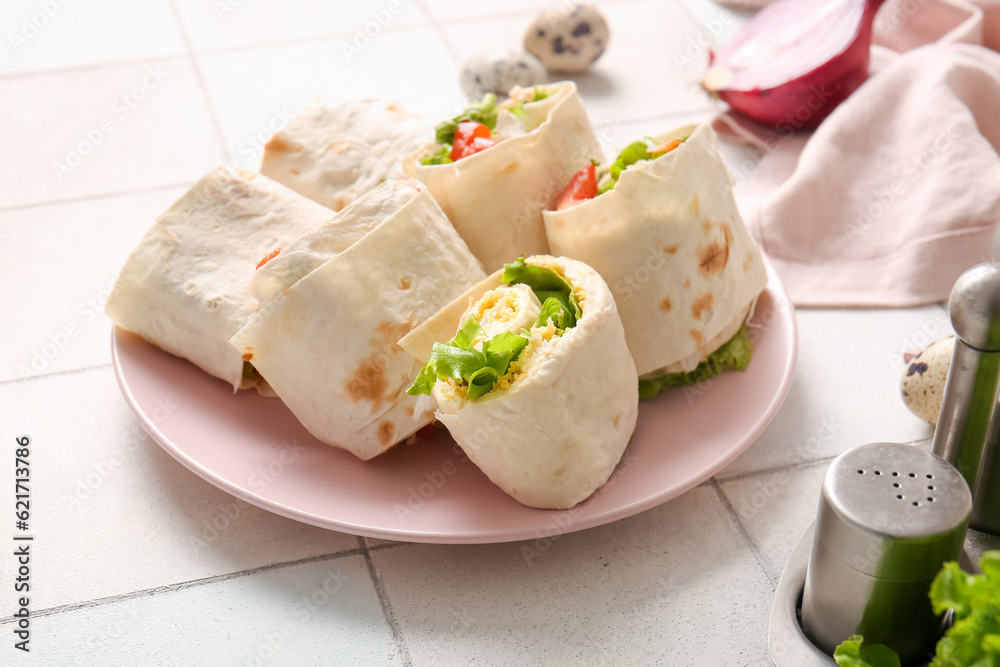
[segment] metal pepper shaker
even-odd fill
[[[943,459],[912,444],[874,443],[847,450],[832,462],[824,479],[802,597],[801,627],[811,642],[828,654],[852,634],[863,634],[866,642],[886,644],[897,652],[904,665],[925,660],[944,629],[944,619],[934,614],[928,595],[931,583],[945,561],[956,559],[961,552],[972,502],[970,491],[959,473]]]
[[[1000,264],[984,263],[969,269],[958,280],[952,290],[949,303],[950,316],[956,333],[954,356],[948,376],[934,438],[933,451],[951,463],[963,476],[972,492],[973,506],[969,524],[972,529],[993,535],[1000,535],[1000,416],[998,412],[1000,393]]]

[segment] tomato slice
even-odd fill
[[[256,268],[258,270],[268,262],[279,254],[282,248],[276,248],[266,256],[257,264]]]
[[[450,155],[451,161],[456,161],[492,146],[496,143],[491,137],[491,131],[485,124],[474,121],[463,121],[458,124]]]
[[[574,175],[565,189],[558,197],[555,210],[563,210],[577,205],[595,197],[597,191],[596,172],[595,165],[590,163]]]

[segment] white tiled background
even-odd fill
[[[788,552],[813,516],[821,475],[831,458],[848,447],[878,440],[910,442],[928,439],[931,430],[906,411],[897,395],[904,346],[926,344],[950,329],[943,307],[898,311],[799,311],[800,356],[791,392],[778,416],[757,442],[727,469],[680,498],[624,521],[554,539],[540,558],[525,560],[521,543],[481,546],[434,546],[369,540],[299,524],[246,504],[207,484],[172,459],[142,432],[119,393],[109,359],[110,325],[101,312],[116,272],[155,216],[205,172],[226,162],[255,168],[268,133],[312,98],[392,97],[416,112],[439,117],[462,100],[456,79],[461,59],[490,46],[517,46],[539,3],[459,0],[142,0],[7,0],[0,7],[0,277],[3,307],[0,316],[0,477],[13,475],[13,436],[29,433],[33,441],[32,653],[13,650],[12,550],[0,548],[0,664],[549,665],[767,665],[766,631],[773,592]],[[694,84],[708,57],[701,43],[726,37],[746,18],[705,0],[619,0],[600,3],[613,31],[609,49],[591,73],[577,78],[595,125],[614,136],[609,151],[645,134],[713,114],[713,105]],[[357,28],[397,7],[384,29],[348,59]],[[0,526],[12,526],[12,492],[0,500]],[[742,150],[729,148],[727,157],[742,161]],[[67,154],[82,142],[86,156]]]

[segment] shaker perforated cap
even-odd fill
[[[824,481],[817,536],[834,555],[854,569],[877,578],[904,581],[933,577],[941,567],[941,553],[953,553],[962,542],[972,503],[971,495],[961,475],[945,460],[916,446],[892,443],[873,443],[844,453],[832,463]]]
[[[891,443],[871,443],[845,452],[833,461],[824,479],[802,603],[802,628],[816,645],[828,653],[852,634],[863,634],[868,642],[886,644],[898,653],[904,664],[924,660],[943,630],[943,620],[934,614],[928,595],[931,582],[945,561],[956,559],[961,551],[972,505],[971,493],[963,477],[945,460],[917,446]]]

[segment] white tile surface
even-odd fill
[[[79,608],[35,619],[31,654],[17,663],[24,665],[102,664],[111,666],[166,665],[403,665],[383,616],[363,557],[355,555],[271,570],[212,583],[125,599],[114,604]],[[9,624],[0,626],[5,635],[10,635]]]
[[[844,311],[800,310],[796,312],[799,329],[799,355],[792,388],[780,412],[756,442],[723,472],[721,476],[779,467],[834,456],[851,447],[878,441],[909,442],[930,437],[932,428],[908,411],[900,398],[899,385],[905,366],[902,355],[904,349],[915,344],[920,348],[950,331],[950,322],[942,308],[936,306],[919,309],[888,311]]]
[[[216,2],[205,2],[201,0],[176,0],[175,2],[195,51],[258,46],[278,42],[334,36],[341,38],[346,35],[363,42],[366,37],[377,36],[384,32],[426,23],[426,18],[415,0],[365,0],[346,2],[332,2],[320,0],[292,3],[275,0],[220,0]]]
[[[602,6],[611,31],[608,48],[588,73],[571,77],[576,81],[594,122],[625,121],[701,111],[711,107],[711,100],[696,84],[707,62],[707,51],[702,49],[691,58],[683,54],[685,40],[694,37],[701,27],[691,14],[676,3],[646,1]],[[470,23],[445,24],[441,31],[462,60],[493,47],[519,45],[529,21],[522,17],[483,19]]]
[[[821,474],[832,457],[850,446],[877,440],[926,440],[931,430],[903,408],[898,391],[904,347],[924,346],[950,329],[943,309],[798,312],[801,358],[789,396],[771,426],[749,450],[713,480],[656,509],[592,530],[519,543],[482,546],[431,546],[366,540],[297,523],[244,504],[187,471],[142,432],[123,400],[108,362],[108,322],[97,315],[104,290],[152,219],[204,171],[227,161],[254,168],[269,134],[313,98],[387,97],[431,118],[447,117],[463,98],[457,80],[461,59],[492,46],[516,46],[541,4],[527,1],[400,0],[400,12],[390,12],[390,0],[343,2],[251,0],[68,1],[21,50],[13,51],[7,34],[49,0],[17,0],[0,8],[0,27],[7,43],[0,49],[0,277],[6,287],[0,303],[0,435],[9,453],[14,435],[32,436],[33,650],[27,657],[0,643],[0,664],[547,665],[767,665],[766,632],[774,582],[792,546],[814,515]],[[613,0],[599,2],[613,29],[610,49],[579,85],[596,128],[611,154],[635,138],[710,117],[715,107],[697,86],[710,46],[726,39],[744,19],[709,0]],[[0,501],[0,601],[0,634],[12,637],[12,504],[6,495]],[[38,376],[16,381],[17,370],[73,324],[76,328]],[[53,168],[71,148],[90,141],[105,118],[112,124],[77,168],[60,178]],[[151,66],[168,72],[132,109],[120,101],[147,77]],[[756,164],[753,153],[726,146],[723,152],[741,182]],[[383,8],[394,16],[366,45],[353,41]]]
[[[583,532],[525,542],[488,546],[452,547],[408,545],[373,553],[414,664],[550,665],[555,664],[619,665],[675,664],[675,657],[685,664],[714,665],[729,664],[766,665],[766,627],[770,606],[770,583],[711,486],[702,486],[671,502],[627,520]]]
[[[148,437],[133,418],[120,393],[110,366],[59,376],[51,376],[0,384],[0,405],[21,405],[19,411],[0,410],[0,430],[5,439],[26,433],[33,440],[31,466],[33,509],[30,530],[37,537],[34,567],[42,581],[32,599],[34,610],[79,602],[357,548],[358,538],[294,522],[244,503],[207,483],[176,461]],[[12,610],[13,587],[2,586],[0,609]],[[4,527],[13,525],[13,503],[3,503],[0,519]],[[0,571],[9,572],[10,550],[5,548]]]
[[[171,10],[169,0],[145,0],[138,2],[127,0],[89,0],[85,2],[69,2],[65,0],[6,0],[0,7],[0,35],[5,36],[0,51],[0,75],[19,74],[125,60],[145,59],[182,54],[185,50],[184,40]]]
[[[0,211],[0,249],[15,249],[24,256],[37,259],[17,267],[9,262],[0,264],[0,282],[9,285],[17,284],[32,285],[32,290],[11,290],[6,302],[19,316],[0,318],[0,339],[8,345],[11,352],[0,357],[0,381],[53,373],[110,363],[110,321],[104,316],[103,309],[120,267],[157,216],[184,192],[184,188],[168,188],[145,193],[4,211]]]
[[[300,108],[316,99],[334,102],[370,97],[395,98],[406,110],[432,118],[444,117],[463,100],[457,82],[458,70],[453,59],[430,27],[382,34],[357,55],[343,52],[344,39],[261,49],[250,52],[214,54],[200,57],[212,101],[218,111],[230,152],[237,163],[256,168],[263,153],[263,145],[275,129],[280,129]]]
[[[194,181],[224,159],[205,103],[189,59],[177,59],[0,80],[0,144],[6,153],[0,161],[0,208],[96,195]]]

